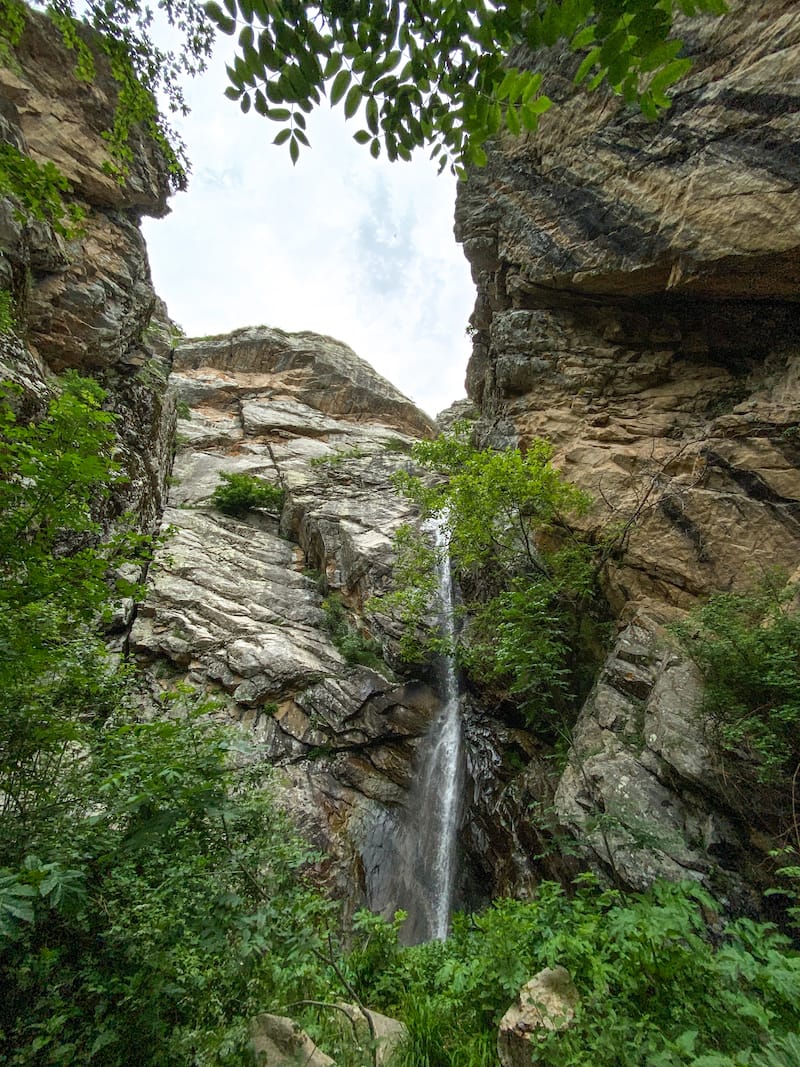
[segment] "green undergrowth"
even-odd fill
[[[797,591],[778,575],[772,575],[759,585],[742,592],[714,595],[683,623],[673,627],[685,651],[698,665],[705,681],[702,709],[710,722],[716,739],[740,778],[754,778],[762,784],[782,784],[788,787],[800,764],[800,616],[791,602]]]
[[[325,869],[277,807],[270,775],[240,734],[219,727],[214,704],[188,688],[154,698],[131,665],[106,651],[97,624],[111,621],[119,596],[142,599],[138,583],[112,577],[148,562],[153,544],[122,521],[114,534],[94,514],[124,480],[117,461],[117,423],[98,384],[72,375],[64,380],[38,423],[20,421],[21,391],[7,384],[0,397],[0,938],[0,1061],[13,1067],[252,1067],[247,1020],[261,1011],[298,1018],[342,1067],[373,1067],[370,1047],[336,1022],[336,1003],[357,999],[404,1020],[410,1034],[393,1067],[496,1067],[496,1025],[522,984],[544,966],[566,966],[581,997],[572,1028],[543,1036],[536,1051],[544,1067],[797,1067],[800,961],[785,936],[747,920],[723,924],[712,899],[696,885],[657,885],[646,894],[625,896],[586,880],[568,890],[545,882],[530,902],[500,900],[481,915],[456,917],[449,940],[408,948],[398,946],[398,926],[363,912],[344,930],[339,909],[310,880]],[[347,611],[341,603],[333,611],[340,624]]]
[[[367,913],[357,917],[359,941],[347,960],[352,979],[365,1002],[405,1020],[410,1034],[393,1067],[497,1067],[496,1036],[498,1024],[522,985],[543,968],[561,965],[568,970],[581,997],[573,1025],[562,1032],[545,1032],[536,1043],[536,1063],[548,1067],[774,1067],[800,1064],[800,1042],[796,1036],[800,990],[800,957],[774,928],[744,919],[722,925],[715,902],[696,883],[659,883],[646,893],[626,895],[603,889],[587,875],[569,893],[553,882],[540,885],[532,901],[499,900],[480,916],[456,916],[449,940],[405,948],[398,946],[399,921],[391,925]]]
[[[532,441],[526,450],[481,448],[474,443],[471,423],[461,422],[435,440],[418,442],[411,450],[412,467],[395,475],[395,487],[417,508],[421,520],[435,520],[443,531],[449,561],[458,590],[456,639],[450,645],[442,640],[437,610],[438,568],[445,551],[421,523],[401,525],[395,536],[394,589],[370,601],[369,609],[391,615],[402,626],[400,653],[409,663],[421,663],[442,652],[453,654],[468,679],[491,705],[521,718],[529,726],[554,737],[572,719],[589,685],[604,642],[604,603],[596,585],[600,550],[575,536],[571,524],[591,506],[587,495],[569,482],[552,463],[553,448],[543,440]]]

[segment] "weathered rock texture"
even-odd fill
[[[563,1031],[571,1025],[580,999],[578,992],[567,970],[562,966],[543,969],[521,988],[516,1003],[509,1008],[499,1023],[497,1050],[501,1067],[527,1067],[540,1061],[536,1053],[538,1040],[546,1031]]]
[[[544,60],[557,104],[534,137],[495,143],[486,169],[473,173],[459,191],[456,225],[478,287],[474,350],[467,376],[469,397],[480,406],[485,434],[497,443],[547,436],[566,475],[592,493],[597,503],[584,528],[591,537],[616,524],[624,554],[604,577],[611,606],[624,621],[643,611],[617,644],[578,725],[567,769],[557,788],[556,813],[602,861],[609,858],[627,881],[641,886],[658,874],[712,878],[715,870],[742,867],[747,803],[722,794],[692,715],[699,686],[689,667],[664,646],[659,623],[709,592],[743,586],[776,565],[794,572],[800,547],[800,185],[800,8],[796,2],[737,1],[726,18],[692,20],[685,37],[695,64],[664,120],[652,125],[607,94],[575,94],[570,81],[573,60],[567,54]]]
[[[286,801],[307,833],[336,860],[329,874],[343,895],[357,901],[374,877],[375,838],[405,798],[415,744],[436,706],[435,694],[423,684],[398,682],[378,647],[369,667],[347,661],[331,632],[337,612],[352,641],[380,640],[386,657],[392,658],[392,636],[367,627],[365,607],[370,596],[385,590],[391,573],[393,531],[411,516],[407,505],[390,485],[391,473],[404,463],[413,440],[433,433],[431,421],[343,344],[312,334],[288,334],[262,327],[207,340],[183,342],[176,348],[170,385],[180,413],[173,485],[165,518],[174,534],[151,570],[151,590],[131,634],[131,647],[155,668],[165,662],[196,685],[220,694],[233,716],[252,728],[262,757],[285,768]],[[210,500],[222,472],[251,474],[281,487],[286,495],[280,515],[258,510],[234,519],[214,509]]]
[[[170,462],[172,415],[163,405],[169,350],[147,334],[156,304],[144,242],[138,224],[142,215],[165,215],[169,183],[165,162],[155,143],[133,130],[131,171],[121,183],[108,172],[112,162],[103,133],[113,125],[117,94],[108,66],[87,30],[86,41],[94,53],[96,72],[93,81],[81,81],[75,74],[76,55],[64,45],[60,33],[46,17],[29,11],[21,41],[5,66],[0,65],[0,142],[12,144],[40,164],[53,161],[72,186],[66,200],[79,205],[86,214],[72,238],[61,237],[43,222],[22,219],[14,200],[0,197],[0,288],[12,293],[19,337],[0,337],[0,376],[21,381],[33,410],[46,394],[51,373],[72,369],[98,378],[110,391],[109,405],[119,414],[120,457],[130,480],[124,492],[113,499],[108,520],[128,509],[136,513],[142,529],[150,531],[158,524]]]

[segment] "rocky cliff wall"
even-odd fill
[[[151,282],[145,244],[138,225],[142,215],[165,215],[169,184],[165,161],[154,143],[134,129],[130,170],[122,182],[112,175],[114,165],[103,133],[113,126],[117,95],[116,84],[91,35],[85,35],[95,63],[95,77],[87,82],[76,75],[77,54],[66,47],[60,33],[46,17],[29,11],[20,43],[0,60],[0,144],[10,144],[41,165],[54,162],[71,186],[64,200],[81,208],[83,217],[71,236],[60,235],[46,222],[24,217],[13,197],[0,197],[0,289],[11,296],[16,330],[0,337],[0,376],[23,382],[30,407],[37,407],[47,393],[52,374],[71,369],[97,377],[109,391],[109,406],[120,416],[121,459],[130,480],[124,492],[112,500],[109,522],[126,509],[136,513],[141,529],[151,532],[159,523],[170,462],[174,414],[162,403],[169,364],[169,344],[164,343],[166,312],[158,303]]]
[[[380,897],[382,854],[405,801],[416,746],[439,702],[427,684],[400,680],[392,670],[393,637],[368,622],[367,599],[388,588],[393,558],[392,535],[400,523],[414,518],[389,481],[415,440],[434,432],[430,420],[344,344],[314,334],[287,334],[263,327],[177,345],[170,383],[180,413],[172,489],[164,518],[173,534],[151,567],[150,592],[131,633],[131,648],[161,689],[182,680],[217,697],[232,718],[245,724],[256,743],[256,757],[281,767],[282,796],[304,831],[327,855],[326,879],[345,900],[393,906]],[[266,480],[285,493],[278,510],[253,509],[231,517],[214,508],[212,496],[222,474],[245,474]]]
[[[694,714],[701,686],[694,671],[669,644],[661,624],[712,591],[746,587],[775,565],[793,574],[800,549],[800,91],[800,4],[770,0],[738,1],[724,20],[693,19],[685,40],[695,68],[677,90],[672,111],[651,124],[606,93],[576,94],[570,82],[574,61],[567,53],[545,58],[558,106],[546,115],[536,136],[495,142],[486,169],[472,172],[459,191],[455,230],[470,261],[479,294],[473,316],[474,349],[467,373],[468,396],[480,407],[484,436],[497,444],[548,437],[565,474],[592,494],[596,504],[583,529],[593,539],[612,527],[625,532],[624,552],[605,572],[605,592],[623,629],[576,727],[565,772],[542,785],[541,766],[532,764],[516,783],[522,798],[508,814],[508,852],[535,829],[524,803],[550,812],[581,841],[580,851],[639,886],[658,874],[701,878],[733,894],[763,861],[776,825],[745,796],[734,796]]]

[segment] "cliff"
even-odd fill
[[[589,491],[595,502],[579,533],[593,542],[615,529],[620,548],[603,571],[603,589],[618,630],[560,764],[530,733],[500,721],[475,692],[464,702],[468,802],[460,835],[463,901],[530,892],[542,875],[570,874],[573,854],[637,887],[660,875],[701,879],[738,907],[754,907],[767,853],[777,842],[775,813],[731,783],[697,712],[702,681],[663,629],[665,623],[713,591],[745,587],[772,566],[797,569],[800,507],[800,163],[796,153],[800,18],[796,3],[734,3],[729,19],[695,23],[687,42],[696,63],[667,117],[652,125],[608,95],[576,96],[570,84],[571,56],[549,56],[559,100],[535,137],[495,142],[487,166],[460,186],[456,228],[472,266],[478,292],[467,387],[485,440],[501,446],[547,436],[567,477]],[[400,828],[419,743],[440,706],[430,679],[401,675],[392,621],[370,611],[369,598],[392,585],[392,533],[413,515],[390,484],[413,442],[435,432],[429,420],[346,346],[329,338],[254,326],[221,338],[178,339],[153,291],[138,219],[165,212],[169,177],[157,148],[141,137],[125,181],[110,178],[105,130],[112,124],[117,90],[100,54],[93,82],[73,76],[74,57],[45,18],[31,16],[13,63],[0,67],[0,139],[62,169],[85,218],[67,238],[40,222],[22,221],[13,201],[0,198],[0,287],[12,295],[16,329],[0,337],[0,375],[22,382],[29,413],[40,410],[53,373],[73,368],[100,378],[119,417],[120,455],[130,481],[101,517],[108,527],[127,509],[147,533],[164,521],[173,533],[151,566],[149,600],[124,626],[124,641],[148,677],[152,712],[170,686],[187,680],[256,737],[263,760],[278,766],[283,798],[304,830],[327,855],[319,873],[345,898],[392,909],[385,858]],[[255,476],[282,491],[283,504],[226,516],[212,498],[222,474]]]
[[[566,768],[551,793],[541,786],[541,766],[520,777],[523,796],[543,809],[552,802],[559,821],[579,839],[582,854],[638,886],[658,875],[698,878],[736,896],[740,872],[754,873],[776,841],[773,815],[730,782],[696,715],[701,681],[667,637],[661,625],[711,592],[747,588],[775,566],[794,574],[800,546],[800,162],[797,153],[800,52],[800,10],[796,3],[734,2],[726,19],[693,20],[685,41],[695,67],[677,89],[670,113],[651,124],[608,93],[575,93],[570,82],[575,62],[567,53],[544,58],[558,102],[535,136],[496,141],[485,169],[472,172],[459,190],[455,230],[471,263],[478,294],[473,318],[474,348],[467,374],[468,395],[480,409],[484,437],[497,444],[547,437],[566,476],[590,492],[596,503],[581,532],[594,541],[614,529],[623,549],[604,572],[604,592],[622,629],[575,730]],[[532,832],[521,804],[508,818],[523,832]]]
[[[0,143],[14,146],[39,164],[55,163],[71,187],[64,200],[82,211],[81,221],[69,235],[58,234],[48,222],[26,217],[12,197],[0,198],[0,289],[10,296],[15,330],[0,337],[0,376],[22,382],[32,410],[48,392],[50,375],[72,369],[97,377],[110,392],[110,406],[120,415],[121,460],[130,481],[123,495],[115,497],[108,522],[127,509],[135,513],[142,531],[153,532],[160,520],[169,466],[174,414],[163,406],[163,393],[169,369],[169,347],[160,343],[158,327],[148,331],[158,303],[152,286],[144,241],[138,225],[142,215],[165,215],[169,184],[166,163],[153,142],[134,130],[130,170],[122,182],[111,174],[113,163],[103,134],[113,126],[118,90],[105,58],[90,35],[85,38],[94,58],[95,76],[90,82],[75,76],[76,54],[65,46],[61,34],[46,17],[29,12],[20,43],[0,66]]]

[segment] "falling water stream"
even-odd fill
[[[447,935],[453,896],[456,860],[456,838],[461,808],[462,784],[461,726],[458,678],[453,657],[445,655],[441,664],[443,706],[432,726],[420,764],[415,808],[418,815],[417,859],[420,881],[428,891],[423,904],[428,920],[428,937],[444,939]],[[451,647],[455,636],[451,571],[445,531],[438,521],[432,527],[438,551],[438,591],[441,633]]]
[[[373,909],[390,916],[400,908],[408,914],[400,936],[408,944],[447,937],[456,873],[456,841],[461,812],[463,773],[459,685],[454,660],[444,655],[439,664],[441,707],[419,747],[405,809],[400,815],[387,811],[373,828],[362,851],[367,883],[368,902]],[[442,635],[451,644],[455,634],[451,575],[445,530],[439,522],[428,527],[436,539],[438,562],[438,613]]]

